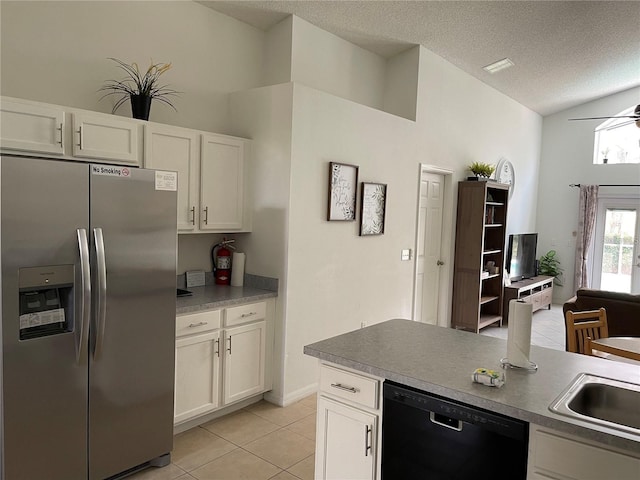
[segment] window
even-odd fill
[[[595,231],[593,257],[593,284],[592,288],[638,294],[640,290],[640,195],[623,195],[609,196],[605,193],[598,201],[598,212]]]
[[[640,128],[637,127],[634,120],[625,118],[613,118],[607,120],[598,126],[595,130],[594,155],[593,164],[603,164],[640,163]],[[634,115],[635,105],[617,114],[617,116]]]

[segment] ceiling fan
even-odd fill
[[[596,120],[618,118],[626,118],[631,119],[635,121],[636,126],[640,128],[640,105],[638,104],[634,110],[634,115],[622,116],[614,116],[598,117],[576,118],[572,118],[567,120]]]

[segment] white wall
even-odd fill
[[[274,392],[272,400],[277,403],[282,403],[282,393],[284,389],[284,346],[287,326],[285,322],[288,293],[288,280],[287,272],[289,242],[289,208],[291,200],[291,151],[293,84],[288,83],[232,94],[230,98],[233,128],[241,136],[252,138],[252,183],[249,187],[252,192],[255,206],[253,216],[253,233],[236,237],[238,250],[246,253],[246,272],[279,279],[279,292],[276,300],[274,357],[278,367],[274,368]]]
[[[385,111],[412,120],[416,121],[416,114],[420,59],[420,46],[415,46],[388,59],[387,63],[383,109]]]
[[[388,318],[412,316],[413,262],[400,262],[400,249],[414,248],[419,169],[421,163],[453,169],[457,180],[466,178],[466,165],[475,160],[495,162],[504,155],[516,166],[517,184],[509,216],[510,230],[523,231],[534,229],[541,117],[458,69],[422,47],[396,64],[418,76],[415,122],[379,110],[385,91],[386,61],[305,22],[293,19],[291,75],[297,82],[261,88],[267,77],[278,80],[282,71],[263,72],[267,34],[192,2],[1,2],[2,94],[106,112],[111,108],[95,90],[118,71],[105,58],[111,56],[142,63],[151,56],[157,62],[173,61],[174,66],[165,79],[183,93],[176,103],[179,113],[153,106],[153,121],[253,138],[254,233],[237,237],[238,246],[247,253],[247,272],[280,278],[280,295],[277,302],[276,349],[282,363],[275,380],[273,397],[284,403],[309,390],[316,381],[316,362],[302,354],[304,344]],[[359,238],[357,223],[326,222],[327,171],[330,160],[360,165],[360,180],[388,183],[388,199],[385,235]],[[181,247],[195,248],[194,255],[181,255],[183,268],[207,263],[212,236],[180,240]],[[314,85],[318,66],[332,66],[330,77]],[[286,22],[273,42],[289,49]],[[284,53],[276,70],[289,68]],[[402,85],[401,76],[392,81]],[[417,67],[404,62],[413,59]]]
[[[222,133],[234,134],[228,127],[228,92],[263,86],[262,65],[264,32],[193,2],[175,1],[96,1],[77,2],[39,1],[16,2],[3,0],[0,4],[1,76],[0,86],[2,95],[28,99],[110,113],[114,102],[111,97],[100,101],[103,92],[97,92],[105,80],[124,77],[116,64],[106,58],[115,57],[127,62],[136,62],[145,69],[151,60],[157,63],[172,63],[173,67],[162,78],[176,90],[183,92],[174,102],[177,112],[157,102],[152,105],[151,120],[163,123]],[[131,117],[129,102],[118,109],[117,115]]]
[[[591,117],[613,115],[629,107],[640,103],[640,88],[635,88],[609,96],[545,117],[543,122],[542,145],[538,199],[537,228],[539,233],[538,252],[543,254],[552,249],[556,250],[564,272],[564,287],[554,287],[554,302],[563,302],[575,294],[573,275],[575,263],[575,236],[578,223],[578,213],[579,189],[569,187],[570,184],[640,184],[640,164],[593,164],[594,130],[602,121],[568,121],[569,118]]]
[[[291,82],[292,71],[292,42],[293,16],[288,16],[277,24],[270,28],[266,34],[264,63],[265,81],[265,85],[274,85]]]
[[[460,171],[459,180],[465,179],[468,173],[465,167],[475,160],[495,164],[503,157],[511,161],[515,169],[516,183],[510,202],[508,214],[508,233],[520,233],[535,230],[537,182],[542,119],[539,115],[461,71],[440,57],[421,46],[420,85],[418,105],[418,121],[422,134],[421,153],[424,163],[454,167]]]
[[[325,31],[298,17],[293,16],[293,31],[291,81],[305,84],[374,108],[382,109],[384,96],[386,65],[385,59],[379,56]]]
[[[535,200],[541,127],[540,116],[485,85],[421,47],[420,54],[417,114],[418,121],[414,122],[299,84],[294,87],[291,183],[287,285],[287,323],[285,343],[285,399],[302,396],[316,379],[316,362],[302,354],[303,345],[340,333],[359,328],[362,321],[373,324],[390,318],[411,318],[413,282],[413,262],[400,262],[400,249],[414,248],[420,162],[455,170],[459,181],[467,177],[466,166],[473,160],[496,162],[502,156],[509,158],[522,178],[516,187],[510,212],[510,229],[532,231],[535,227]],[[358,237],[358,223],[326,222],[328,167],[330,160],[360,165],[360,181],[375,181],[389,185],[385,234],[377,237]]]

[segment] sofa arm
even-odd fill
[[[576,304],[577,300],[577,296],[575,296],[563,303],[563,313],[566,318],[566,312],[569,311],[577,311],[578,309]]]

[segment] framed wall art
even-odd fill
[[[354,221],[356,217],[356,201],[358,173],[358,166],[333,162],[329,162],[329,178],[328,209],[327,220],[332,221]]]
[[[378,183],[369,183],[363,182],[361,189],[361,213],[360,236],[371,235],[380,235],[384,234],[384,226],[386,205],[387,189],[387,185]]]

